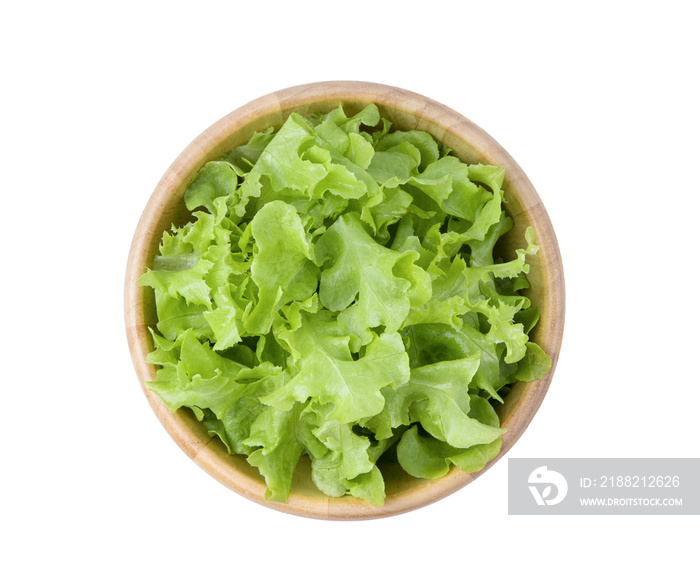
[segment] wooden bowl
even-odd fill
[[[247,498],[276,510],[309,517],[328,519],[370,519],[397,514],[418,508],[441,499],[473,481],[506,454],[527,427],[543,400],[556,366],[563,332],[565,296],[562,264],[555,234],[541,200],[525,174],[507,152],[485,132],[457,112],[423,96],[397,88],[372,83],[335,81],[304,85],[281,90],[248,103],[215,123],[194,140],[172,164],[156,187],[139,221],[131,247],[125,282],[125,319],[129,348],[136,371],[150,405],[169,434],[190,458],[218,481]],[[397,464],[388,464],[382,468],[386,484],[386,501],[384,507],[376,507],[353,497],[330,498],[319,492],[311,481],[309,459],[302,456],[287,504],[265,502],[266,485],[256,469],[249,466],[244,457],[229,455],[219,438],[210,438],[186,407],[172,414],[156,395],[143,387],[143,382],[154,379],[155,369],[144,358],[153,349],[148,328],[157,324],[152,289],[139,287],[136,282],[153,260],[163,233],[172,223],[181,224],[189,219],[183,198],[186,187],[204,163],[245,142],[257,131],[270,126],[280,127],[290,113],[327,112],[341,103],[350,115],[372,102],[399,129],[423,129],[452,149],[461,160],[470,163],[487,163],[505,167],[506,176],[504,186],[507,212],[514,219],[514,228],[498,245],[506,255],[524,244],[524,231],[527,226],[534,226],[540,251],[531,263],[529,298],[541,310],[541,318],[531,337],[552,357],[552,368],[544,379],[535,382],[515,384],[499,411],[502,427],[507,428],[500,454],[480,472],[468,474],[454,467],[442,478],[431,480],[413,478],[402,471]]]

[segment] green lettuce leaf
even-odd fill
[[[272,408],[265,408],[251,425],[249,436],[243,443],[247,446],[261,446],[248,455],[248,461],[252,466],[257,467],[266,481],[268,489],[265,496],[268,501],[283,502],[288,498],[291,489],[294,470],[303,452],[302,446],[295,436],[301,407],[298,406],[287,411],[283,411]]]
[[[313,261],[312,246],[296,210],[282,201],[274,201],[267,204],[257,212],[250,225],[257,250],[250,269],[251,277],[258,288],[258,300],[244,319],[244,324],[247,331],[253,334],[265,334],[269,331],[276,312],[281,306],[296,300],[305,300],[315,292],[318,282],[318,270]]]
[[[365,346],[362,357],[354,358],[351,351],[351,336],[345,335],[337,321],[329,311],[320,311],[314,314],[304,314],[299,329],[279,333],[278,338],[284,342],[294,361],[297,373],[280,389],[264,397],[263,402],[281,409],[288,409],[297,401],[302,402],[314,396],[322,405],[329,402],[335,404],[327,418],[343,423],[347,423],[380,413],[384,405],[384,399],[380,390],[386,386],[399,385],[407,381],[409,376],[408,361],[399,333],[377,335]]]
[[[409,299],[405,295],[411,286],[410,282],[393,274],[394,266],[406,255],[381,246],[368,234],[355,214],[341,216],[317,242],[316,261],[322,265],[328,261],[330,265],[323,270],[319,288],[320,302],[331,311],[341,311],[337,319],[343,332],[357,336],[366,343],[372,338],[370,329],[381,325],[390,333],[397,332],[409,311]]]

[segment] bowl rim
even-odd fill
[[[557,363],[563,335],[565,302],[564,274],[558,243],[550,219],[534,187],[518,164],[490,135],[453,109],[417,93],[384,84],[356,81],[331,81],[298,85],[273,92],[243,105],[217,121],[195,138],[171,164],[152,193],[136,227],[129,252],[124,289],[124,315],[129,352],[142,389],[153,411],[170,436],[195,463],[228,488],[257,503],[283,512],[312,518],[342,520],[370,519],[395,515],[420,508],[444,498],[465,486],[487,471],[505,455],[521,436],[538,410],[550,385]],[[144,382],[153,378],[155,369],[144,360],[149,348],[148,322],[144,316],[144,288],[135,283],[145,270],[157,235],[156,245],[160,240],[163,220],[171,218],[175,194],[182,193],[194,174],[208,158],[222,154],[231,139],[247,130],[249,138],[257,121],[279,123],[291,112],[317,105],[329,105],[340,102],[373,103],[415,119],[415,129],[424,129],[446,144],[451,140],[466,142],[483,162],[505,167],[507,194],[517,188],[517,200],[507,212],[514,220],[535,221],[544,278],[544,300],[549,307],[547,324],[537,326],[548,343],[545,349],[552,359],[552,368],[542,380],[519,384],[512,409],[503,414],[502,425],[508,427],[500,453],[480,471],[470,474],[453,467],[445,476],[432,480],[418,480],[420,485],[387,497],[384,507],[376,507],[352,497],[330,498],[317,493],[292,492],[286,504],[267,502],[264,497],[265,487],[255,468],[231,470],[224,447],[201,430],[192,416],[182,410],[170,412],[157,395],[145,388]]]

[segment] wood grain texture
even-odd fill
[[[130,352],[139,381],[154,412],[172,438],[191,459],[222,484],[251,500],[280,511],[315,518],[343,520],[379,518],[417,509],[447,496],[479,477],[503,457],[523,433],[543,401],[556,367],[563,334],[565,302],[563,267],[556,237],[547,213],[529,179],[509,154],[483,130],[455,111],[421,95],[397,88],[373,83],[336,81],[296,86],[261,97],[227,115],[198,136],[176,159],[159,182],[143,212],[133,238],[125,278],[125,323]],[[171,414],[156,394],[145,389],[143,383],[155,377],[154,367],[146,362],[145,355],[152,350],[148,327],[156,324],[155,305],[151,289],[139,287],[136,282],[154,258],[164,230],[188,220],[183,198],[186,187],[204,163],[245,142],[257,131],[270,126],[279,127],[290,113],[328,112],[341,103],[350,114],[373,102],[398,129],[422,129],[451,148],[462,161],[487,163],[506,167],[504,187],[507,211],[514,218],[514,230],[498,245],[506,256],[524,245],[523,232],[528,225],[534,227],[540,251],[531,264],[529,297],[541,312],[541,319],[531,335],[552,358],[552,368],[545,378],[536,382],[515,384],[499,412],[502,427],[507,428],[500,454],[480,472],[468,474],[454,467],[445,477],[434,480],[413,479],[395,465],[383,466],[387,495],[385,506],[379,508],[352,497],[330,498],[320,493],[311,482],[309,460],[304,456],[297,470],[288,504],[266,503],[264,481],[242,456],[230,456],[219,440],[210,438],[187,408]]]

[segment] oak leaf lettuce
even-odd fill
[[[497,240],[513,227],[504,207],[502,167],[464,164],[425,131],[396,131],[373,104],[348,117],[341,106],[327,114],[304,117],[293,112],[278,130],[266,129],[217,160],[203,165],[183,197],[192,215],[190,222],[164,233],[159,252],[138,283],[154,292],[158,321],[152,331],[154,348],[147,359],[157,367],[155,379],[145,384],[172,410],[188,406],[212,436],[218,436],[232,454],[244,455],[266,480],[269,501],[284,502],[290,493],[295,467],[303,454],[311,458],[312,480],[328,496],[352,495],[381,506],[385,496],[381,464],[395,462],[415,478],[441,477],[454,465],[467,472],[478,471],[499,452],[503,431],[494,408],[514,381],[539,380],[551,366],[550,358],[528,336],[539,315],[521,291],[527,287],[528,259],[537,253],[534,230],[528,228],[525,248],[517,250],[514,260],[502,261],[494,255]]]

